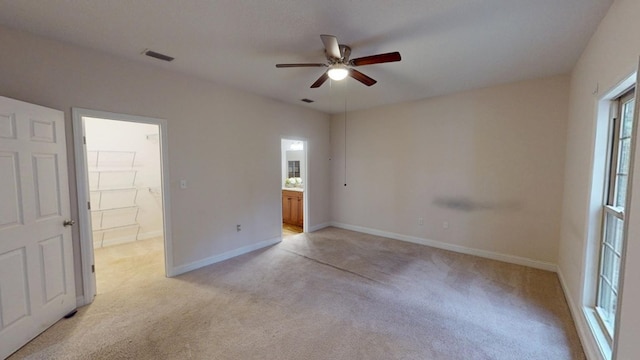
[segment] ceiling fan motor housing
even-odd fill
[[[349,46],[340,44],[342,45],[339,45],[340,51],[342,58],[342,63],[346,64],[348,63],[351,52],[351,48]]]

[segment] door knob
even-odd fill
[[[72,226],[76,223],[75,222],[74,220],[65,220],[63,223],[63,224],[65,227],[68,226]]]

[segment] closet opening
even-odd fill
[[[82,111],[74,109],[74,126],[79,127],[82,140],[81,150],[76,149],[77,162],[79,204],[86,204],[86,211],[80,210],[81,249],[83,257],[83,273],[90,271],[89,276],[85,276],[85,303],[91,303],[93,296],[122,290],[128,279],[168,275],[167,235],[165,190],[163,184],[163,123],[158,120],[114,114]]]

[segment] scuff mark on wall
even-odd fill
[[[519,211],[522,207],[520,202],[514,201],[477,201],[473,199],[465,197],[443,197],[439,198],[434,198],[433,204],[439,207],[446,208],[459,211],[468,212],[488,210],[495,211]]]

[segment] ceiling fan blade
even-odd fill
[[[388,53],[362,57],[350,60],[349,64],[353,66],[360,66],[374,64],[392,62],[401,61],[401,56],[399,52],[392,52]]]
[[[282,68],[301,67],[326,67],[327,65],[323,63],[298,63],[296,64],[276,64],[276,67],[278,68]]]
[[[323,43],[325,47],[326,54],[331,57],[337,59],[341,59],[341,55],[337,38],[335,36],[331,35],[320,35]]]
[[[367,86],[371,86],[378,82],[377,81],[366,75],[354,69],[350,69],[349,72],[349,76],[350,76],[356,80],[360,81],[362,83]]]
[[[328,73],[326,72],[322,74],[321,77],[316,80],[311,86],[311,88],[317,88],[321,86],[328,78]]]

